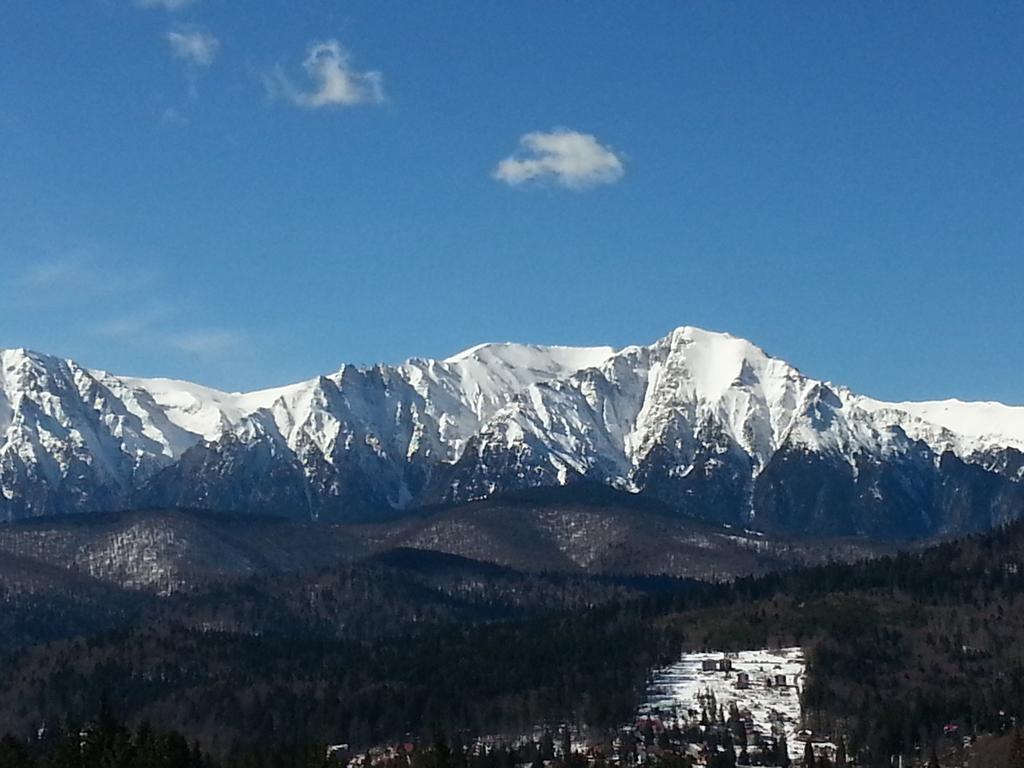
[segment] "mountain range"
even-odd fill
[[[24,349],[0,351],[0,520],[141,508],[187,508],[325,522],[385,521],[431,505],[453,505],[536,487],[601,484],[655,501],[689,518],[782,535],[862,536],[878,539],[912,539],[982,530],[1018,517],[1024,509],[1024,407],[954,401],[885,403],[811,377],[743,339],[684,326],[650,345],[621,348],[483,344],[443,360],[412,359],[400,365],[344,366],[332,374],[284,387],[247,393],[229,393],[182,381],[118,376]]]

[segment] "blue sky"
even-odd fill
[[[1024,7],[1017,3],[783,3],[465,2],[149,0],[15,0],[4,5],[0,27],[0,346],[28,346],[126,374],[181,376],[236,390],[269,386],[333,370],[342,362],[397,362],[409,356],[444,356],[482,340],[621,345],[651,341],[677,325],[692,324],[749,338],[808,372],[880,397],[994,399],[1024,404]]]

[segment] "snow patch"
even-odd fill
[[[654,672],[639,713],[640,717],[659,716],[663,721],[677,719],[680,726],[700,721],[703,712],[713,719],[712,707],[723,707],[727,716],[733,703],[742,713],[748,712],[756,731],[768,736],[784,734],[791,759],[802,757],[804,749],[796,737],[801,724],[802,712],[800,697],[806,680],[806,664],[803,650],[799,646],[778,649],[756,649],[732,653],[720,652],[687,653],[677,662]],[[746,675],[746,688],[740,680]],[[728,670],[720,669],[727,662]]]

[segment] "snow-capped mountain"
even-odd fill
[[[684,326],[649,346],[577,348],[486,343],[444,360],[412,359],[399,366],[343,367],[335,373],[286,387],[249,393],[227,393],[181,381],[119,377],[25,350],[0,351],[0,519],[145,505],[197,507],[330,520],[375,516],[426,503],[465,501],[530,486],[562,485],[583,479],[650,494],[685,512],[709,519],[778,531],[913,536],[986,527],[1024,512],[1024,408],[991,403],[884,403],[806,376],[746,340]]]

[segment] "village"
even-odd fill
[[[713,652],[684,654],[679,662],[655,671],[634,721],[613,732],[580,729],[564,725],[552,729],[538,728],[531,734],[513,739],[492,736],[475,738],[471,741],[428,745],[427,751],[413,740],[354,754],[343,744],[329,749],[330,762],[350,768],[396,768],[421,765],[440,768],[475,765],[497,768],[551,768],[558,765],[601,768],[605,766],[707,766],[711,767],[816,765],[820,768],[847,764],[845,747],[801,729],[801,697],[805,676],[805,659],[800,647],[723,653]],[[438,759],[438,748],[447,752],[444,761]]]

